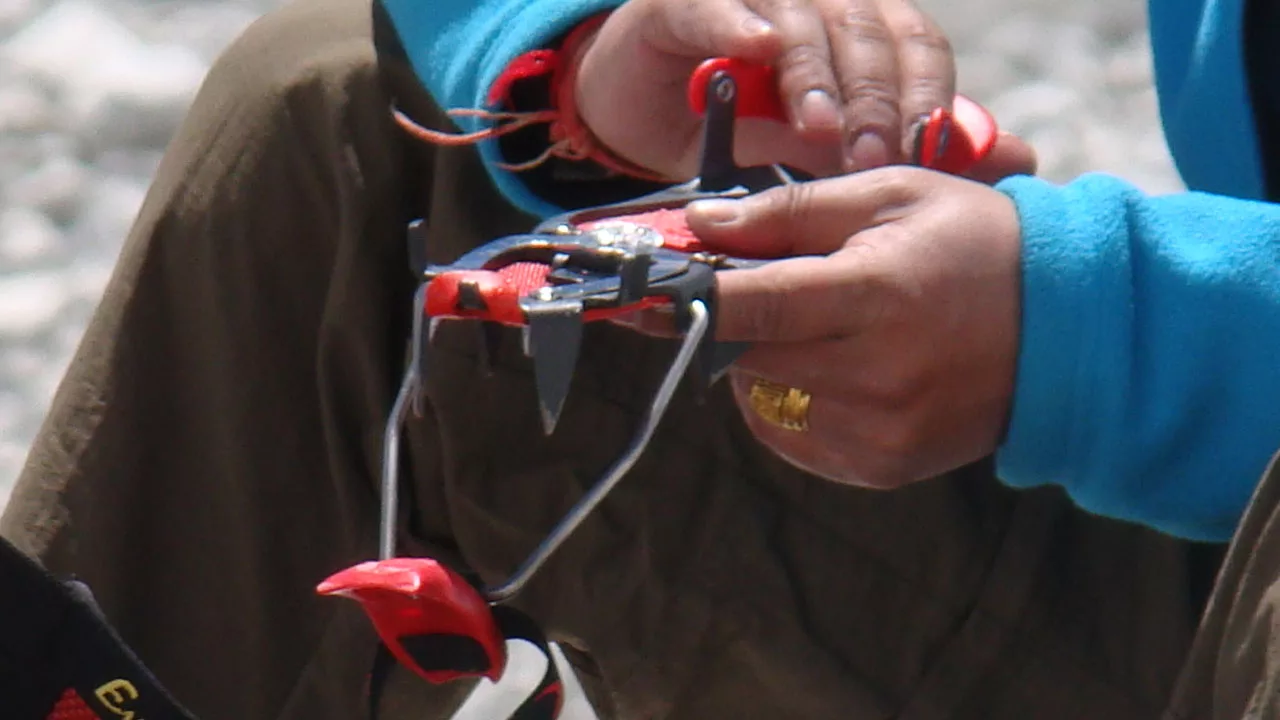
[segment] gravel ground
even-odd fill
[[[0,507],[4,502],[38,425],[98,298],[161,152],[216,54],[250,21],[276,4],[267,0],[231,1],[177,0],[150,3],[121,0],[0,0]],[[1157,122],[1142,0],[965,0],[925,0],[952,38],[960,58],[961,90],[988,106],[1004,126],[1026,137],[1040,151],[1042,175],[1060,181],[1091,170],[1113,172],[1155,193],[1179,189]]]

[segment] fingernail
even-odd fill
[[[807,92],[801,100],[799,114],[802,127],[807,130],[839,130],[841,119],[839,108],[834,99],[826,91],[815,89]]]
[[[731,200],[701,200],[689,204],[686,209],[686,213],[692,213],[699,216],[708,222],[715,224],[729,224],[735,222],[740,216],[739,204]]]
[[[773,26],[763,19],[757,16],[753,16],[748,18],[743,22],[742,27],[743,31],[750,37],[766,35],[773,31]]]
[[[852,139],[847,158],[847,162],[851,170],[860,170],[883,166],[889,162],[890,153],[888,144],[878,132],[873,130],[867,130],[855,135]]]

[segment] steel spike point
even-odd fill
[[[534,367],[535,384],[544,431],[548,435],[553,433],[572,383],[583,334],[582,303],[576,300],[539,301],[526,309],[528,346]]]
[[[408,224],[406,236],[409,262],[411,271],[416,275],[421,275],[429,263],[426,250],[427,246],[427,229],[423,219],[415,219]]]

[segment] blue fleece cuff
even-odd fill
[[[489,89],[508,65],[520,54],[543,47],[595,14],[616,8],[623,0],[383,0],[417,75],[442,109],[485,107]],[[500,193],[517,207],[541,219],[563,211],[535,195],[517,175],[494,166],[502,160],[496,140],[481,141],[478,148],[488,172]],[[481,121],[474,118],[458,118],[458,125],[467,132],[481,128]]]
[[[1089,174],[1062,187],[1030,177],[1011,178],[996,186],[1016,202],[1022,225],[1022,333],[1010,429],[996,456],[997,475],[1008,485],[1021,488],[1057,483],[1083,510],[1140,523],[1188,539],[1221,541],[1229,538],[1269,458],[1280,445],[1280,367],[1280,206],[1198,193],[1152,197],[1116,178]]]
[[[1109,242],[1113,234],[1124,227],[1098,227],[1109,214],[1103,210],[1083,216],[1075,212],[1070,197],[1075,187],[1060,188],[1038,178],[1021,176],[1004,180],[996,186],[1017,204],[1022,230],[1022,311],[1020,349],[1013,412],[1008,434],[998,454],[997,472],[1003,481],[1015,487],[1032,487],[1047,484],[1070,485],[1075,479],[1072,469],[1079,466],[1078,454],[1089,447],[1087,419],[1077,418],[1078,408],[1094,406],[1107,400],[1095,396],[1089,361],[1099,340],[1095,333],[1101,312],[1122,312],[1130,303],[1111,282],[1107,267],[1127,264],[1124,244]]]

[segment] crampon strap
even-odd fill
[[[141,720],[195,720],[195,716],[178,703],[108,624],[87,586],[77,581],[56,578],[5,539],[0,538],[0,695],[3,699],[3,717],[7,720],[113,720],[117,718],[137,718]]]
[[[663,242],[666,247],[683,252],[697,252],[703,249],[700,242],[689,228],[682,209],[660,209],[639,213],[610,217],[608,223],[627,222],[652,227],[663,236]],[[549,264],[527,261],[520,261],[498,268],[497,273],[508,281],[521,295],[530,293],[544,286],[552,269]],[[603,221],[582,223],[581,230],[589,230]]]

